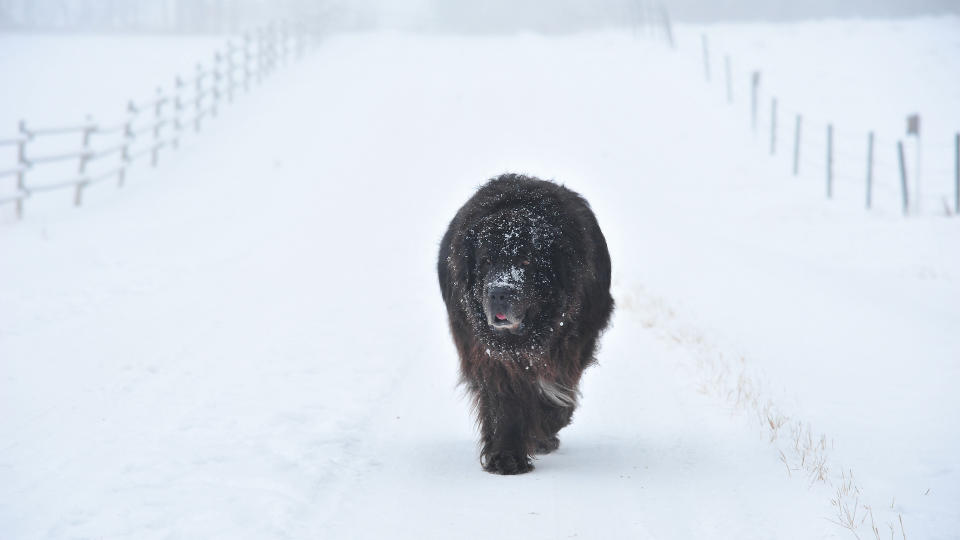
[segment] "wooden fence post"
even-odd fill
[[[216,117],[218,113],[218,109],[220,97],[220,84],[222,76],[220,70],[221,55],[220,55],[219,51],[215,53],[213,66],[211,74],[212,78],[212,84],[211,89],[212,93],[211,116]]]
[[[298,61],[303,57],[303,23],[298,21],[294,25],[294,45],[295,57]]]
[[[771,115],[770,148],[770,154],[775,156],[776,150],[777,119],[777,98],[773,97],[771,103]]]
[[[245,92],[249,92],[251,79],[251,70],[250,65],[251,61],[250,40],[250,36],[248,32],[243,35],[243,57],[244,79],[243,83]]]
[[[826,161],[826,190],[828,198],[832,198],[833,168],[833,124],[827,124],[827,138]]]
[[[234,97],[234,51],[232,42],[228,41],[227,45],[226,64],[226,74],[227,72],[226,83],[227,97],[228,103],[233,103]]]
[[[909,199],[907,188],[907,184],[906,169],[904,157],[903,144],[902,140],[898,140],[897,144],[901,182],[901,186],[903,210],[904,215],[908,215]]]
[[[275,72],[279,65],[280,55],[279,38],[280,40],[279,23],[270,22],[270,43],[271,65],[271,72]]]
[[[732,84],[731,75],[731,61],[729,55],[725,55],[724,59],[725,63],[726,87],[726,95],[728,104],[733,102]]]
[[[160,135],[162,128],[162,108],[164,100],[161,87],[156,87],[156,97],[154,105],[154,118],[153,141],[153,146],[151,156],[151,167],[156,167],[158,162],[158,158],[160,146]]]
[[[267,37],[268,41],[267,53],[268,51],[268,71],[271,75],[276,71],[277,63],[277,27],[274,22],[270,22],[268,25]]]
[[[195,132],[199,132],[201,128],[201,121],[203,114],[202,104],[203,94],[203,79],[204,75],[201,64],[197,64],[195,70],[195,92],[194,109],[195,117],[194,122]]]
[[[872,206],[872,192],[873,170],[874,135],[874,131],[870,131],[868,135],[867,162],[866,187],[866,208],[869,210]]]
[[[256,31],[257,47],[256,70],[256,80],[258,84],[262,83],[264,64],[264,46],[263,29],[259,27]]]
[[[212,79],[211,84],[211,116],[216,117],[218,113],[218,109],[220,97],[220,84],[221,80],[220,65],[220,54],[217,52],[214,59],[214,65],[211,74]]]
[[[307,35],[306,36],[307,29],[305,23],[297,23],[297,55],[298,59],[302,58],[305,52]]]
[[[706,34],[701,34],[702,39],[703,57],[704,66],[705,74],[705,80],[710,83],[711,77],[710,71],[709,56],[708,39]]]
[[[264,68],[265,76],[268,76],[272,74],[274,70],[274,27],[272,22],[267,24],[264,31],[264,52],[265,64]]]
[[[262,53],[263,63],[261,68],[264,79],[270,74],[271,70],[270,43],[270,28],[268,24],[262,28]]]
[[[272,23],[268,23],[264,29],[264,56],[265,60],[264,71],[265,76],[272,74],[274,57],[273,52],[273,41],[274,35]]]
[[[182,90],[185,84],[181,77],[179,75],[175,77],[174,85],[172,109],[174,134],[173,140],[173,148],[178,149],[179,147],[179,141],[182,135],[182,125],[181,120],[183,105],[181,98]]]
[[[288,25],[285,19],[280,22],[280,40],[281,48],[280,46],[281,64],[286,66],[288,62]]]
[[[124,143],[121,155],[123,165],[118,176],[118,188],[123,188],[126,174],[126,169],[129,168],[130,160],[129,147],[135,137],[132,125],[138,111],[133,101],[129,100],[127,108],[128,115],[124,130]]]
[[[801,139],[802,116],[797,113],[795,123],[795,135],[793,159],[793,175],[798,177],[799,169],[799,162]]]
[[[32,134],[26,128],[25,120],[20,119],[18,126],[18,130],[21,135],[21,137],[17,144],[17,152],[18,170],[16,174],[16,182],[19,196],[26,193],[25,180],[26,169],[30,166],[26,156],[26,144],[32,138]],[[23,218],[23,199],[19,197],[16,203],[16,212],[18,220]]]
[[[82,138],[82,148],[79,156],[78,169],[78,173],[79,177],[75,187],[74,205],[78,207],[82,205],[82,191],[87,184],[86,178],[84,178],[86,166],[90,158],[90,141],[93,131],[97,130],[93,123],[91,117],[88,115],[84,121],[88,123],[84,126]]]

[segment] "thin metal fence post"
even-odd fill
[[[711,78],[709,58],[708,38],[707,38],[706,34],[701,34],[702,39],[703,57],[704,66],[705,74],[705,81],[710,82]]]
[[[194,124],[195,132],[199,132],[201,128],[201,121],[203,114],[202,104],[203,96],[203,76],[204,76],[201,64],[197,64],[195,71],[195,92],[194,111],[195,115]]]
[[[777,98],[773,97],[771,103],[770,147],[770,154],[775,156],[776,152],[777,119]]]
[[[798,114],[797,113],[795,123],[795,134],[793,160],[793,175],[798,177],[799,171],[799,161],[801,141],[802,115]]]
[[[909,205],[909,199],[907,187],[907,180],[903,146],[902,140],[898,140],[897,144],[899,164],[901,180],[901,186],[903,210],[904,216],[908,215]]]
[[[870,131],[868,135],[867,162],[866,187],[866,207],[868,210],[872,208],[872,194],[873,172],[874,132]]]
[[[724,59],[725,65],[726,87],[726,96],[728,104],[733,102],[731,66],[730,55],[725,55]]]
[[[666,41],[669,47],[672,49],[676,48],[673,36],[671,21],[667,9],[661,5],[660,8]]]
[[[833,125],[828,123],[827,130],[826,166],[826,192],[828,198],[832,198],[833,168]]]

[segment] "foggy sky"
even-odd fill
[[[475,33],[504,33],[527,31],[551,33],[580,31],[609,27],[629,27],[658,14],[663,4],[674,22],[776,21],[841,17],[885,18],[960,12],[960,0],[662,0],[658,2],[651,0],[0,0],[0,29],[41,30],[199,32],[230,32],[271,19],[311,20],[326,29],[356,30],[391,29],[438,32]]]
[[[528,30],[550,32],[560,32],[614,26],[629,26],[656,8],[656,2],[644,0],[362,0],[346,2],[358,14],[363,13],[363,22],[374,26],[458,32],[507,32]],[[888,18],[950,13],[960,14],[960,0],[663,0],[660,4],[665,5],[674,22],[777,21],[845,17]]]

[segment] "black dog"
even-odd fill
[[[531,454],[551,452],[559,447],[558,431],[570,423],[577,401],[579,380],[585,368],[593,363],[598,337],[607,325],[613,309],[610,287],[611,265],[605,239],[587,202],[575,192],[554,183],[509,173],[489,181],[458,211],[443,238],[438,259],[438,273],[442,296],[447,308],[451,332],[460,357],[461,378],[473,398],[482,434],[481,464],[486,471],[502,474],[521,474],[532,469]]]

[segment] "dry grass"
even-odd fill
[[[815,432],[811,425],[791,416],[779,408],[763,389],[760,377],[751,374],[745,355],[727,357],[697,329],[680,324],[674,312],[662,299],[641,292],[637,295],[628,295],[618,302],[621,306],[628,305],[640,315],[643,327],[650,329],[667,342],[693,352],[697,392],[722,402],[736,412],[756,417],[760,428],[775,448],[790,477],[799,476],[805,478],[809,486],[822,485],[832,490],[831,504],[836,514],[827,519],[851,533],[854,538],[881,538],[872,507],[862,502],[862,490],[849,469],[839,471],[839,478],[831,469],[830,456],[835,444],[824,434]],[[897,514],[899,523],[887,522],[892,538],[897,528],[904,540],[906,536],[901,514]]]

